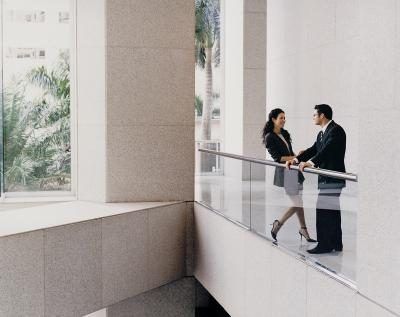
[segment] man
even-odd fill
[[[291,164],[296,164],[300,163],[299,167],[302,172],[307,167],[316,167],[341,172],[345,172],[345,167],[344,160],[346,148],[346,135],[344,129],[332,120],[332,110],[330,106],[326,104],[315,105],[315,110],[313,116],[313,120],[316,125],[320,125],[322,129],[317,135],[317,139],[313,146],[309,148],[300,154],[294,159],[286,163],[289,169]],[[316,209],[316,221],[318,245],[314,248],[306,251],[312,254],[328,253],[334,251],[343,251],[340,208],[340,195],[343,187],[345,187],[345,180],[318,175],[318,187],[319,191]]]

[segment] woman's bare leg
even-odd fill
[[[302,228],[306,227],[306,225],[304,213],[304,208],[302,207],[295,207],[296,209],[296,213],[299,220],[300,226]]]
[[[282,216],[279,220],[279,226],[276,231],[276,233],[280,230],[284,223],[285,223],[295,212],[297,216],[299,221],[300,226],[300,230],[304,237],[308,239],[310,238],[310,236],[308,232],[305,220],[304,212],[304,208],[302,207],[290,207]]]
[[[282,225],[292,216],[293,216],[294,213],[297,213],[297,207],[290,207],[282,216],[279,220],[280,224]]]
[[[277,236],[276,238],[278,232],[286,221],[295,213],[296,213],[296,207],[290,207],[282,216],[279,220],[275,220],[272,225],[271,236],[272,234],[273,239],[277,240]]]
[[[304,212],[304,208],[302,207],[296,207],[296,213],[299,220],[300,226],[300,230],[302,234],[303,234],[306,239],[309,239],[310,237],[309,233],[308,232],[305,220]]]

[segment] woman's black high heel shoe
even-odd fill
[[[307,238],[305,234],[303,233],[304,231],[302,230],[307,230],[307,227],[301,227],[299,231],[299,234],[302,242],[302,238],[304,237],[308,243],[309,242],[313,243],[317,242],[316,240],[312,239],[309,237]]]
[[[282,225],[278,220],[274,220],[274,222],[272,224],[271,235],[274,240],[277,241],[277,234],[280,229]]]

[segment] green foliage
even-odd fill
[[[196,63],[203,69],[205,65],[206,53],[206,48],[210,48],[214,50],[213,57],[214,66],[218,66],[220,62],[220,4],[219,0],[195,0],[195,33]]]
[[[62,53],[57,64],[54,69],[49,70],[42,66],[33,69],[25,76],[16,80],[5,89],[4,98],[4,166],[6,191],[59,190],[69,190],[71,178],[70,125],[70,102],[69,57],[68,53]]]
[[[198,116],[202,116],[203,105],[203,101],[201,97],[197,95],[195,97],[195,108],[197,115]]]

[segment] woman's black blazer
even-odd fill
[[[288,143],[289,149],[281,138],[274,132],[271,132],[266,135],[265,141],[266,147],[269,153],[275,162],[281,163],[281,156],[293,156],[295,155],[293,151],[290,139],[287,136],[283,135],[287,143]],[[284,187],[284,175],[285,169],[278,167],[275,170],[274,181],[274,185],[281,187]],[[304,181],[304,176],[299,171],[298,176],[298,181],[301,185]]]

